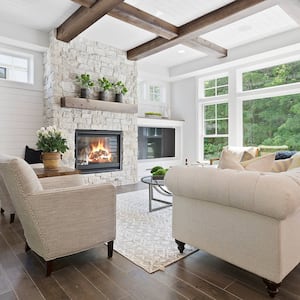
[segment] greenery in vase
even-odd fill
[[[113,85],[107,78],[103,77],[102,78],[98,78],[98,85],[100,89],[100,91],[108,91],[112,89]]]
[[[77,83],[79,84],[81,88],[85,88],[87,89],[94,86],[94,82],[91,79],[89,74],[85,73],[86,74],[77,75],[76,78]]]
[[[120,94],[125,95],[128,91],[128,90],[125,85],[122,81],[118,81],[114,83],[113,82],[113,87],[115,91],[116,94]]]
[[[44,152],[58,152],[63,153],[67,151],[69,149],[67,145],[67,141],[62,135],[61,131],[57,130],[54,126],[48,126],[47,128],[41,127],[37,132],[37,134],[38,140],[36,144],[38,148]]]

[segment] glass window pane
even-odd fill
[[[205,97],[209,97],[214,96],[216,95],[215,88],[211,89],[209,89],[205,90]]]
[[[228,76],[220,78],[217,79],[217,86],[226,85],[228,85]]]
[[[217,90],[217,95],[224,95],[228,94],[228,87],[226,86],[222,87],[218,87]]]
[[[217,118],[228,118],[228,103],[220,103],[222,104],[217,104]]]
[[[204,87],[206,88],[210,88],[215,87],[215,79],[211,80],[209,80],[204,82]]]
[[[23,58],[14,57],[13,60],[13,65],[17,67],[24,68],[28,69],[27,68],[28,64],[28,60]]]
[[[211,105],[205,105],[204,108],[204,119],[206,120],[211,119],[215,119],[215,104]]]
[[[224,146],[228,145],[228,138],[226,137],[215,137],[213,138],[204,138],[204,159],[208,160],[208,159],[212,158],[216,158],[220,157],[220,154]]]
[[[214,121],[205,121],[205,134],[208,135],[215,134],[216,132],[215,133],[216,122]]]
[[[11,77],[10,79],[15,81],[22,82],[28,82],[28,80],[27,75],[28,77],[27,71],[17,70],[15,70],[11,72],[12,74],[11,73]]]
[[[280,65],[248,72],[243,73],[243,91],[251,90],[269,87],[292,83],[300,82],[300,61],[296,61],[298,62],[294,62]]]
[[[217,134],[228,134],[228,121],[227,119],[225,120],[218,120],[217,123]]]
[[[291,95],[246,101],[243,102],[243,137],[245,146],[256,145],[274,145],[278,146],[283,145],[287,145],[292,150],[300,151],[300,94]]]
[[[12,58],[11,56],[3,55],[5,54],[0,54],[0,64],[8,65],[12,65]]]

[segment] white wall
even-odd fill
[[[184,120],[183,127],[183,136],[182,140],[183,144],[183,159],[188,159],[188,162],[192,163],[196,161],[198,156],[197,153],[198,138],[197,137],[197,126],[194,125],[197,124],[196,90],[197,91],[196,81],[194,78],[190,78],[171,83],[171,115],[172,119],[180,120]]]
[[[43,99],[43,53],[36,52],[2,44],[0,44],[0,48],[13,49],[11,50],[30,54],[34,56],[34,62],[35,66],[34,71],[34,84],[28,84],[20,83],[4,80],[0,80],[0,152],[2,153],[24,157],[25,144],[35,149],[36,137],[36,132],[43,124],[43,112],[44,108]]]

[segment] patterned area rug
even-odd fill
[[[179,253],[177,246],[172,236],[172,207],[168,207],[157,211],[149,212],[148,193],[148,189],[139,191],[121,194],[117,195],[117,234],[113,249],[134,263],[150,273],[160,270],[164,270],[166,266],[175,262],[196,251],[198,251],[187,244],[183,254]],[[154,201],[153,207],[161,206],[161,204]],[[170,201],[170,196],[167,201]]]

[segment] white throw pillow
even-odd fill
[[[272,170],[273,163],[275,159],[275,153],[272,153],[267,155],[255,158],[254,159],[242,162],[241,163],[242,166],[247,170],[256,171],[267,172],[271,172]]]

